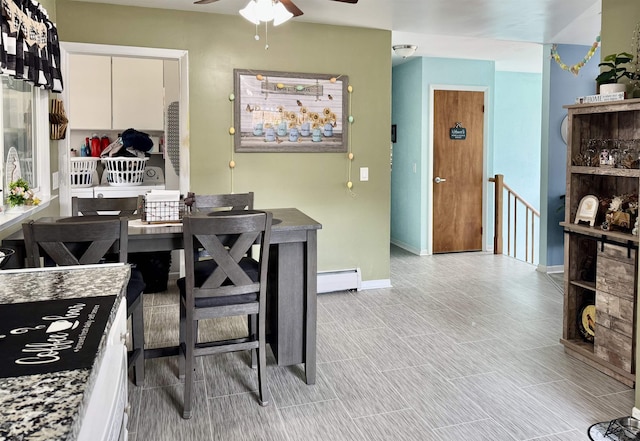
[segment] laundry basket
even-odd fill
[[[111,157],[107,158],[101,158],[105,168],[104,172],[107,173],[107,181],[109,185],[116,186],[123,186],[142,185],[144,176],[146,163],[149,158],[117,157]]]
[[[71,187],[75,188],[86,187],[91,187],[94,183],[93,181],[99,159],[95,157],[71,157],[70,167]]]

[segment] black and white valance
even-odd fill
[[[60,66],[60,48],[56,26],[49,19],[47,12],[39,3],[33,0],[1,0],[0,43],[0,71],[13,76],[18,79],[23,79],[31,82],[35,85],[56,92],[61,92],[63,87]]]

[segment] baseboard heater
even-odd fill
[[[317,292],[322,293],[349,290],[361,290],[361,275],[360,268],[355,268],[353,269],[349,269],[332,271],[318,272],[317,279]]]

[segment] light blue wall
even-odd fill
[[[540,174],[540,151],[541,135],[540,130],[542,105],[541,101],[542,85],[542,74],[509,72],[496,72],[495,115],[496,124],[494,128],[494,173],[505,175],[505,181],[525,199],[539,209],[540,194],[539,190]]]
[[[424,202],[422,195],[422,158],[424,149],[423,116],[424,102],[423,104],[422,58],[416,58],[394,68],[392,72],[392,124],[396,125],[397,141],[392,147],[391,202],[391,241],[417,254],[422,250],[423,232],[421,225]]]
[[[560,128],[563,119],[568,113],[562,106],[574,103],[576,97],[595,94],[595,77],[599,74],[598,62],[600,55],[599,48],[592,59],[579,72],[577,76],[562,69],[548,57],[544,57],[545,63],[543,73],[545,80],[543,91],[543,106],[541,172],[541,194],[544,201],[541,208],[541,252],[540,265],[547,267],[560,266],[564,263],[563,231],[559,224],[564,218],[564,213],[557,208],[563,205],[560,196],[565,194],[566,186],[566,146],[561,137]],[[558,45],[557,51],[565,64],[572,65],[580,61],[591,47],[579,45]],[[550,54],[551,47],[546,45],[544,53]]]
[[[427,208],[430,196],[427,191],[426,176],[430,166],[428,155],[428,141],[431,137],[429,123],[431,118],[429,104],[431,87],[454,86],[474,86],[488,89],[488,126],[484,129],[488,147],[487,158],[493,157],[493,115],[495,63],[491,61],[433,58],[418,58],[393,68],[392,83],[392,123],[397,125],[398,141],[394,146],[392,175],[391,182],[391,241],[404,247],[412,252],[425,254],[430,248],[427,239],[431,226],[427,217]],[[494,166],[489,163],[490,175]]]
[[[494,147],[494,174],[503,174],[505,183],[536,209],[540,211],[540,168],[542,101],[542,74],[511,72],[496,72]],[[516,249],[516,257],[526,261],[524,249],[528,249],[529,258],[532,249],[530,244],[525,248],[526,214],[524,207],[519,206],[517,217],[519,238]],[[539,235],[540,225],[536,219],[533,238],[534,264],[539,261]],[[505,222],[504,238],[507,233],[507,223]],[[505,201],[505,215],[508,206]]]

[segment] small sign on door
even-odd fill
[[[466,128],[462,127],[461,122],[456,122],[454,127],[450,129],[450,139],[455,140],[465,140],[466,138]]]

